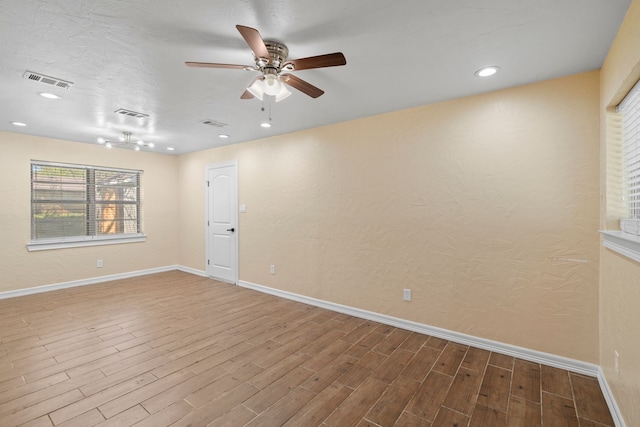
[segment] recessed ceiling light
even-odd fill
[[[490,66],[479,69],[474,74],[479,77],[487,77],[491,76],[495,74],[499,71],[500,67],[496,66]]]
[[[39,95],[45,98],[50,99],[60,99],[61,97],[55,94],[44,92],[40,92]]]
[[[11,122],[14,126],[25,127],[26,125],[25,123],[21,122],[13,121],[15,122]]]
[[[167,147],[167,150],[169,151],[173,151],[176,149],[173,147]]]
[[[104,138],[100,137],[96,139],[99,144],[104,144],[108,141]]]
[[[262,122],[260,126],[264,128],[269,128],[271,127],[271,123],[267,122]]]
[[[223,134],[219,134],[218,137],[224,139],[230,138],[229,137],[229,135]]]

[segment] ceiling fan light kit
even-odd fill
[[[291,92],[285,87],[277,76],[273,76],[272,78],[263,78],[265,79],[257,78],[247,89],[247,91],[256,98],[262,101],[264,99],[264,95],[267,95],[275,97],[275,101],[279,102],[291,95]]]
[[[285,86],[289,86],[304,93],[312,98],[316,98],[322,95],[324,91],[293,75],[289,72],[311,69],[346,65],[346,60],[343,54],[339,52],[294,60],[287,60],[289,52],[288,48],[282,43],[270,40],[264,40],[256,29],[240,25],[235,26],[254,54],[254,65],[250,66],[244,65],[196,62],[186,62],[186,66],[209,68],[226,68],[256,71],[261,73],[246,89],[240,99],[248,99],[257,98],[262,101],[265,95],[272,96],[278,102],[288,97],[291,93]]]

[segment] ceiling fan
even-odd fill
[[[271,40],[263,40],[260,34],[256,29],[236,24],[236,27],[254,54],[254,65],[244,65],[197,62],[186,62],[186,66],[193,67],[239,69],[261,72],[260,76],[256,77],[241,96],[242,99],[258,98],[262,101],[264,94],[274,96],[278,102],[291,94],[284,85],[292,87],[313,98],[321,96],[325,91],[289,73],[291,72],[310,69],[346,65],[345,56],[340,52],[291,60],[287,60],[289,50],[283,43]]]

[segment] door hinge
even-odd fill
[[[209,181],[206,181],[207,185],[208,188],[210,183]]]
[[[208,219],[207,224],[207,226],[210,226],[210,223]]]
[[[209,258],[207,261],[207,265],[210,265],[210,261]]]

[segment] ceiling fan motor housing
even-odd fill
[[[274,41],[269,40],[265,40],[264,42],[268,52],[270,56],[268,66],[274,67],[279,71],[282,66],[285,62],[288,56],[289,52],[288,48],[284,44]]]

